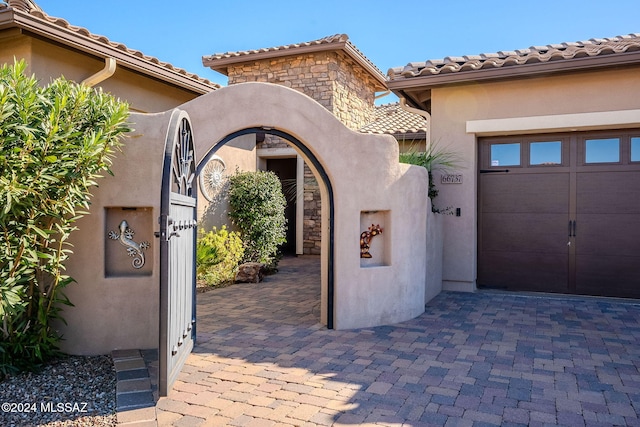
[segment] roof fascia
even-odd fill
[[[575,58],[568,60],[510,66],[494,69],[484,69],[471,71],[403,78],[387,81],[387,86],[393,91],[415,88],[427,88],[461,83],[533,77],[551,74],[590,70],[604,68],[624,66],[635,64],[640,64],[640,51],[634,51],[593,57]]]
[[[12,27],[15,20],[15,16],[14,11],[12,8],[7,8],[5,9],[0,9],[0,29],[10,28]]]
[[[227,70],[228,66],[249,62],[275,58],[292,55],[337,50],[336,45],[345,43],[334,43],[330,44],[323,44],[273,50],[267,50],[260,52],[215,59],[203,59],[203,65],[223,74],[228,75]]]
[[[386,89],[386,85],[387,81],[384,75],[363,58],[361,54],[352,47],[352,45],[345,41],[288,48],[261,51],[247,54],[215,59],[207,59],[203,58],[203,65],[223,74],[228,76],[228,67],[231,65],[295,55],[342,50],[372,75],[381,86]]]
[[[425,131],[421,131],[419,132],[405,132],[407,133],[400,132],[388,133],[393,136],[397,139],[403,137],[404,141],[411,140],[426,139],[426,133]]]
[[[380,84],[382,88],[386,90],[387,86],[386,85],[387,82],[385,76],[378,70],[368,61],[354,48],[352,44],[346,42],[342,42],[343,47],[342,48],[349,56],[357,62],[375,78]]]
[[[76,49],[94,56],[109,57],[114,57],[119,65],[153,77],[160,80],[199,94],[204,94],[213,91],[213,87],[190,78],[180,73],[161,66],[155,66],[150,62],[109,45],[95,41],[54,24],[37,18],[19,11],[12,10],[10,20],[0,19],[0,28],[14,26],[39,36]]]

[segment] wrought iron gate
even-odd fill
[[[196,209],[197,188],[195,155],[190,122],[186,112],[175,110],[171,117],[165,145],[162,184],[160,226],[160,329],[158,391],[161,396],[167,395],[192,349],[195,341],[195,253],[197,216]]]

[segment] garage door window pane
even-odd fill
[[[608,139],[594,139],[585,141],[586,159],[586,163],[616,163],[620,161],[620,143],[618,138],[610,138]]]
[[[631,161],[636,162],[640,162],[640,137],[632,137],[631,140]]]
[[[561,141],[555,141],[551,142],[534,142],[530,143],[530,165],[560,165],[562,162],[562,145]]]
[[[512,143],[508,144],[491,144],[491,166],[516,166],[520,165],[520,143]]]

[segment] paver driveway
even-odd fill
[[[360,425],[452,426],[527,425],[605,426],[616,425],[640,425],[640,304],[593,298],[536,297],[499,293],[442,293],[427,305],[425,313],[417,319],[397,325],[346,331],[327,330],[319,324],[319,260],[305,257],[282,260],[280,272],[257,285],[236,285],[198,295],[198,342],[171,394],[157,403],[158,424],[191,426]]]

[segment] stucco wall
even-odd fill
[[[136,348],[156,348],[158,344],[159,310],[159,242],[153,234],[158,228],[164,143],[170,116],[169,112],[150,115],[133,114],[131,118],[132,126],[135,130],[125,141],[125,145],[114,161],[112,169],[114,176],[106,174],[92,190],[90,214],[77,222],[79,230],[73,233],[70,239],[74,252],[66,264],[68,274],[78,282],[69,285],[64,292],[76,307],[65,307],[63,315],[68,325],[58,325],[64,336],[61,349],[69,354],[106,354],[115,349]],[[130,226],[135,232],[134,241],[149,241],[150,247],[146,252],[146,263],[149,267],[146,275],[109,274],[105,265],[107,248],[115,246],[124,251],[119,242],[106,238],[111,226],[123,219],[128,220]],[[146,221],[137,221],[130,216],[141,214],[133,209],[144,210]],[[133,274],[138,274],[129,266],[131,257],[123,270]],[[112,215],[111,224],[107,224],[107,214]]]
[[[0,64],[8,64],[10,65],[14,63],[14,59],[25,59],[28,65],[31,61],[31,39],[23,37],[10,37],[2,39],[1,48],[0,49]]]
[[[443,267],[443,251],[444,247],[443,234],[443,215],[438,214],[431,212],[431,204],[429,200],[429,206],[427,214],[427,227],[426,231],[427,235],[426,249],[425,304],[434,298],[442,291]]]
[[[432,89],[432,141],[457,153],[465,159],[464,167],[458,170],[463,176],[463,184],[438,185],[440,193],[435,202],[440,206],[449,206],[461,209],[461,217],[447,216],[443,217],[444,227],[443,277],[444,289],[465,290],[475,290],[477,263],[477,136],[503,134],[497,125],[492,127],[492,131],[478,135],[466,131],[468,122],[509,118],[528,118],[529,127],[520,129],[514,133],[542,133],[552,131],[590,130],[598,127],[595,123],[587,123],[573,128],[562,128],[544,116],[640,109],[640,99],[637,95],[640,85],[638,78],[639,67],[609,70],[479,84],[466,84]],[[637,127],[640,123],[618,124],[618,126]],[[440,180],[436,174],[436,184]]]
[[[335,216],[335,255],[334,259],[335,287],[335,326],[342,329],[394,323],[412,318],[423,312],[425,295],[426,221],[427,201],[415,194],[426,194],[426,171],[422,168],[398,163],[398,144],[393,137],[381,135],[365,135],[349,130],[324,108],[306,96],[295,91],[278,85],[247,83],[227,87],[194,100],[181,106],[192,119],[197,156],[201,157],[209,148],[201,136],[205,134],[210,141],[217,141],[237,131],[252,127],[265,127],[283,131],[303,142],[324,167],[333,188]],[[384,212],[387,223],[385,231],[379,241],[387,241],[388,253],[382,265],[361,267],[360,249],[361,215],[365,212]],[[327,188],[320,182],[323,199],[323,230],[328,230],[327,199]],[[323,267],[323,303],[326,304],[327,272]],[[323,236],[323,266],[327,261],[327,232]]]
[[[301,141],[324,169],[334,195],[334,257],[330,266],[328,231],[329,203],[322,203],[322,293],[323,321],[327,323],[328,273],[330,267],[334,274],[334,327],[343,329],[395,323],[413,318],[423,312],[425,297],[427,200],[423,196],[427,190],[426,169],[398,163],[398,144],[391,136],[365,135],[349,130],[317,103],[296,91],[275,85],[249,83],[225,88],[194,100],[180,107],[190,115],[197,159],[202,159],[214,144],[235,132],[254,127],[267,127],[285,132]],[[69,325],[58,325],[65,337],[62,350],[74,354],[103,354],[119,348],[154,348],[159,342],[159,243],[153,234],[158,226],[163,152],[171,111],[152,115],[134,114],[132,120],[135,129],[113,166],[114,177],[108,176],[94,189],[90,215],[77,222],[80,230],[73,235],[74,253],[67,265],[67,272],[79,282],[70,285],[65,292],[76,306],[63,312]],[[108,229],[122,219],[130,219],[130,227],[136,232],[134,240],[151,242],[146,259],[150,265],[145,274],[127,275],[128,268],[120,269],[114,276],[105,266],[107,249],[120,243],[107,238]],[[360,234],[367,225],[362,220],[367,214],[382,220],[383,234],[376,237],[376,247],[372,245],[373,263],[363,263],[360,257]],[[320,179],[320,191],[324,200],[328,200],[328,186]],[[146,216],[147,221],[133,221],[139,215]],[[248,156],[256,156],[251,151],[240,148]],[[334,141],[340,141],[340,150],[335,149]]]
[[[256,152],[255,135],[248,134],[238,137],[228,143],[215,153],[224,161],[226,167],[224,174],[224,183],[215,194],[213,202],[209,202],[202,194],[202,190],[199,180],[198,185],[199,192],[198,203],[198,217],[201,222],[201,229],[207,231],[214,227],[220,228],[221,226],[230,224],[228,216],[229,205],[227,196],[228,184],[227,178],[237,171],[256,171]],[[208,144],[212,145],[218,142],[209,139],[204,135],[205,140],[200,143],[204,144]],[[197,161],[202,162],[204,157],[199,157]]]
[[[90,55],[43,40],[20,35],[9,39],[4,39],[0,45],[0,63],[7,63],[12,64],[14,56],[19,59],[25,59],[29,67],[29,72],[35,74],[43,86],[53,79],[63,76],[71,81],[80,82],[103,69],[105,65],[104,59]],[[104,91],[129,102],[132,111],[145,112],[161,112],[174,107],[195,98],[198,94],[159,81],[128,70],[118,64],[114,75],[100,84]]]

